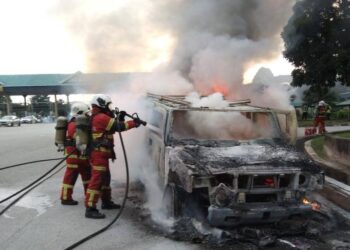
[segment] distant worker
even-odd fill
[[[324,101],[320,101],[318,104],[317,108],[316,106],[316,111],[314,123],[314,127],[315,129],[318,128],[318,133],[321,134],[325,133],[326,132],[325,128],[326,110],[326,104]]]
[[[86,193],[87,188],[91,175],[91,168],[87,156],[80,155],[80,152],[76,148],[76,117],[79,115],[89,115],[89,106],[84,103],[76,103],[72,105],[71,112],[72,117],[68,123],[67,128],[65,144],[65,155],[72,153],[66,160],[66,170],[64,176],[62,188],[61,193],[61,205],[76,205],[79,203],[72,198],[73,190],[75,184],[78,176],[80,173],[84,189],[84,193]]]
[[[114,144],[113,133],[118,132],[125,131],[132,128],[140,126],[141,120],[137,118],[129,121],[124,122],[125,112],[121,111],[119,116],[119,120],[115,118],[115,114],[110,106],[112,103],[111,98],[106,95],[100,94],[94,96],[91,102],[92,109],[91,124],[92,136],[90,160],[92,168],[92,176],[87,191],[85,201],[86,210],[85,215],[86,218],[100,219],[105,218],[105,215],[99,212],[96,205],[100,197],[102,201],[101,209],[119,209],[120,205],[114,203],[111,199],[111,189],[110,185],[111,177],[109,166],[109,159],[115,160]]]

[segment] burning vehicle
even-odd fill
[[[149,94],[152,104],[152,113],[149,126],[148,141],[151,156],[157,168],[164,190],[163,203],[169,216],[176,217],[187,215],[204,218],[213,226],[232,226],[243,224],[275,222],[296,215],[306,214],[312,211],[312,205],[303,202],[308,191],[322,188],[324,181],[324,175],[320,168],[303,154],[296,151],[293,146],[296,140],[296,117],[294,111],[277,110],[249,105],[249,100],[233,102],[227,101],[227,106],[219,108],[201,107],[193,107],[190,102],[186,101],[184,96],[162,96]]]

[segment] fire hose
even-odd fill
[[[64,168],[66,166],[63,166],[56,171],[43,180],[37,183],[32,186],[18,197],[7,206],[0,212],[0,217],[3,214],[10,208],[15,204],[22,198],[31,191],[35,188],[40,185],[48,179],[52,177],[52,176],[56,174]]]
[[[58,160],[62,160],[63,158],[61,157],[59,158],[44,159],[32,161],[16,164],[0,168],[0,171],[3,170],[7,169],[21,166],[26,165],[42,162],[51,161]]]
[[[105,231],[118,220],[122,213],[125,207],[127,198],[128,197],[129,187],[129,166],[124,143],[122,135],[120,131],[118,131],[118,133],[124,157],[126,174],[126,184],[125,191],[123,199],[120,210],[118,212],[114,218],[109,224],[97,231],[89,235],[68,247],[64,249],[66,250],[70,250],[75,248],[80,245]],[[148,124],[144,121],[140,120],[137,113],[135,113],[132,115],[125,113],[125,116],[127,116],[133,119],[138,119],[140,123],[144,126]],[[120,114],[119,110],[116,109],[116,115]]]
[[[0,204],[8,200],[22,192],[25,191],[24,193],[15,200],[12,202],[7,206],[0,212],[0,216],[11,207],[15,204],[23,197],[33,189],[42,183],[46,180],[53,176],[56,172],[45,179],[43,179],[53,171],[69,157],[74,151],[71,153],[63,158],[59,158],[62,160],[59,162],[53,167],[43,175],[25,187],[11,195],[0,201]],[[14,166],[9,166],[12,167],[17,165],[12,165]],[[60,169],[59,169],[60,171],[63,167]],[[16,164],[19,165],[21,164]]]

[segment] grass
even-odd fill
[[[321,137],[317,137],[314,139],[312,139],[311,144],[311,146],[314,150],[319,157],[320,155],[320,157],[325,159],[326,157],[326,155],[323,147],[325,139],[324,136],[319,136]]]
[[[350,138],[350,131],[346,131],[348,132],[341,132],[334,134],[337,136],[345,138]]]
[[[311,140],[311,146],[314,150],[318,156],[324,159],[328,158],[327,157],[323,147],[325,140],[324,136],[320,136]],[[350,131],[345,131],[347,132],[342,132],[334,133],[334,135],[345,138],[350,138]]]

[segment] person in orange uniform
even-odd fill
[[[316,109],[316,114],[314,122],[314,127],[315,129],[318,128],[318,133],[321,134],[325,133],[326,132],[325,127],[325,121],[327,116],[326,111],[326,104],[324,101],[320,101]]]
[[[139,119],[134,119],[127,122],[116,119],[111,107],[110,106],[112,102],[110,97],[106,95],[100,94],[94,96],[91,102],[92,110],[91,122],[92,138],[90,158],[90,163],[92,167],[92,176],[87,189],[85,200],[86,211],[84,216],[87,218],[100,219],[105,218],[104,214],[100,213],[96,206],[99,199],[101,197],[102,204],[101,209],[119,209],[120,205],[114,203],[111,199],[111,191],[110,184],[111,176],[109,168],[109,159],[115,160],[113,133],[117,132],[121,132],[132,128],[139,127],[141,123]]]
[[[71,112],[72,117],[68,123],[67,127],[65,147],[65,155],[72,153],[66,160],[66,166],[61,193],[61,205],[77,205],[78,202],[72,199],[73,189],[79,174],[81,175],[82,182],[84,187],[84,192],[86,193],[87,188],[91,175],[91,169],[88,158],[79,154],[79,152],[76,148],[75,142],[76,130],[76,125],[75,120],[77,115],[88,114],[90,110],[88,105],[84,103],[76,103],[72,105]]]

